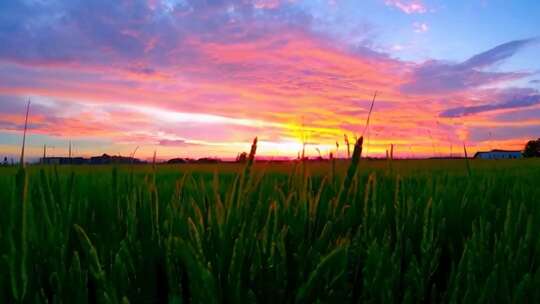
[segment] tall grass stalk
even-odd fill
[[[464,154],[464,158],[466,166],[468,176],[471,176],[472,174],[472,172],[468,155],[465,143],[463,144]]]
[[[366,123],[363,130],[362,135],[363,138],[367,129],[368,131],[371,116],[374,106],[377,95],[378,92],[376,90],[375,92],[372,99],[368,113],[367,120],[366,118]]]
[[[24,126],[22,144],[21,149],[20,160],[20,164],[21,168],[25,166],[24,156],[25,156],[26,136],[28,124],[28,120],[30,107],[31,102],[28,100],[26,109],[25,122]]]

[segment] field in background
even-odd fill
[[[466,160],[444,160],[362,161],[351,165],[351,161],[291,163],[149,165],[127,166],[29,166],[22,175],[14,166],[0,169],[0,302],[73,303],[163,302],[176,303],[287,303],[428,302],[491,303],[495,302],[540,303],[540,205],[540,161],[535,159],[496,161],[470,160],[468,170]]]

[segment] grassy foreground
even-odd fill
[[[535,160],[491,161],[470,161],[470,172],[463,160],[401,161],[358,161],[356,153],[354,161],[284,164],[222,164],[218,165],[59,167],[0,168],[0,303],[344,303],[441,302],[464,303],[540,303],[540,283],[540,162]]]

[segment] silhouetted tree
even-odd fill
[[[236,159],[236,163],[237,162],[241,163],[246,162],[247,158],[247,153],[245,152],[243,152],[239,154],[238,155]]]
[[[525,146],[524,152],[523,153],[524,157],[540,157],[540,138],[536,140],[530,140]]]
[[[167,161],[168,164],[177,164],[186,163],[187,161],[185,159],[181,158],[174,158]]]
[[[7,157],[4,157],[3,165],[6,166],[8,165],[8,161]]]

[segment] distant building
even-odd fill
[[[53,164],[59,165],[63,165],[74,164],[79,165],[88,163],[88,160],[81,157],[71,157],[73,158],[65,157],[45,157],[40,159],[40,163],[42,164],[55,165]]]
[[[40,163],[47,165],[70,165],[68,164],[77,165],[81,165],[88,164],[92,165],[111,164],[140,164],[145,162],[138,159],[130,157],[114,156],[104,154],[101,156],[95,156],[90,158],[76,157],[44,157],[40,158]]]
[[[522,152],[523,151],[507,150],[500,150],[494,149],[496,150],[486,151],[481,151],[477,152],[474,156],[474,158],[481,159],[518,159],[523,157]]]

